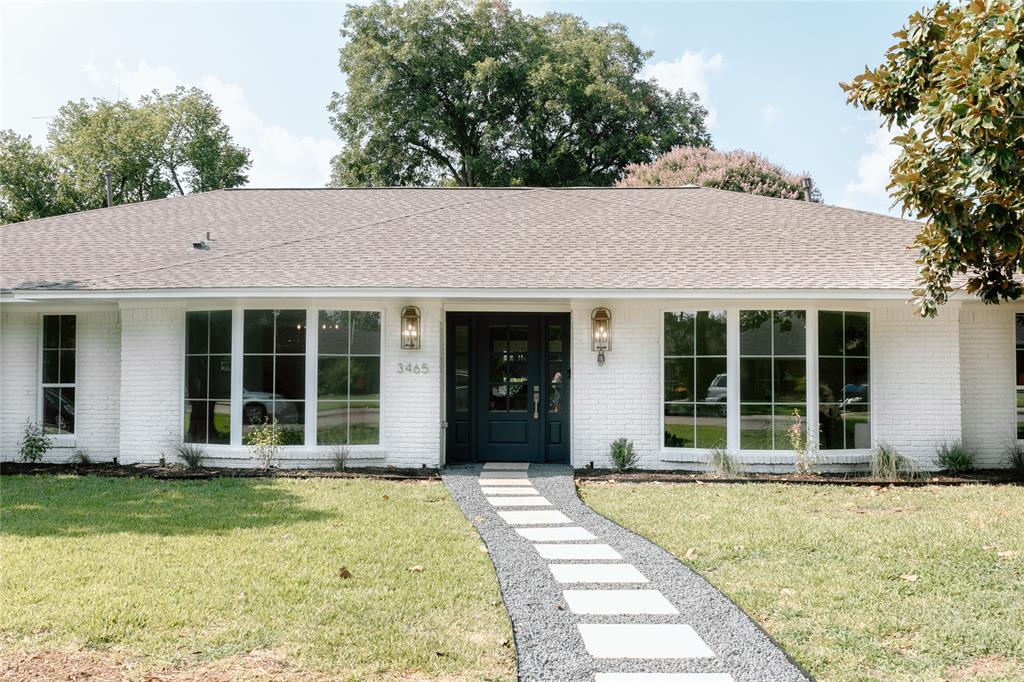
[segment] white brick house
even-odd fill
[[[180,440],[203,443],[212,465],[251,466],[245,435],[253,423],[276,418],[286,433],[283,466],[324,465],[341,445],[361,464],[412,467],[504,459],[607,465],[610,441],[629,437],[647,468],[700,468],[712,447],[726,447],[753,467],[791,468],[794,457],[788,433],[797,424],[816,446],[826,468],[863,468],[872,448],[884,443],[932,468],[938,444],[961,440],[983,466],[1001,466],[1006,446],[1018,437],[1018,385],[1024,377],[1024,306],[989,306],[958,296],[933,319],[919,319],[906,302],[915,277],[913,223],[841,208],[697,188],[665,189],[450,189],[230,190],[130,205],[0,227],[0,457],[15,460],[26,422],[42,422],[56,443],[46,458],[61,462],[83,448],[94,461],[157,462]],[[601,353],[593,340],[604,327],[611,347]]]

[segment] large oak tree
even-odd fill
[[[29,138],[9,130],[0,132],[0,222],[12,222],[101,207],[106,204],[105,173],[111,171],[115,204],[243,185],[247,182],[246,171],[251,164],[248,150],[235,144],[209,94],[196,89],[179,88],[172,93],[143,96],[136,105],[126,101],[71,101],[61,107],[49,128],[47,148],[35,146]]]
[[[667,91],[639,75],[650,54],[632,42],[621,24],[592,27],[577,16],[552,12],[542,17],[526,16],[503,0],[410,0],[400,4],[379,0],[367,6],[350,6],[344,21],[340,68],[346,77],[347,91],[334,94],[329,110],[344,148],[333,162],[332,184],[345,185],[610,185],[620,177],[628,164],[650,161],[675,145],[710,145],[704,122],[706,112],[693,94]]]
[[[884,63],[843,84],[851,103],[880,113],[890,127],[894,125],[906,131],[893,138],[902,151],[892,167],[891,195],[911,214],[925,221],[915,244],[920,248],[919,269],[920,283],[913,300],[919,313],[932,316],[958,286],[990,303],[1021,298],[1024,289],[1019,278],[1024,258],[1024,1],[975,0],[968,3],[942,2],[912,15],[905,27],[893,35],[898,41],[887,51]]]

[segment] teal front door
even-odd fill
[[[447,461],[477,461],[568,462],[568,314],[452,313],[448,319],[448,368]]]

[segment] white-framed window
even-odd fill
[[[667,312],[663,313],[663,446],[669,448],[713,448],[726,446],[728,426],[727,373],[727,317],[724,310]]]
[[[870,314],[866,312],[822,311],[818,312],[818,422],[820,450],[865,449],[871,448],[870,343]]]
[[[318,445],[356,445],[379,444],[380,434],[381,314],[375,311],[318,310],[316,440]]]
[[[41,423],[46,433],[56,435],[73,435],[75,430],[76,386],[76,350],[77,320],[75,315],[42,315],[43,327],[41,357]]]
[[[739,352],[740,450],[792,450],[792,430],[799,426],[802,439],[806,433],[807,399],[806,310],[740,310]]]
[[[303,445],[305,441],[306,341],[307,330],[306,309],[245,310],[243,315],[242,394],[243,443],[254,426],[276,420],[280,429],[282,445]]]
[[[208,444],[230,444],[231,429],[232,310],[207,311],[186,311],[185,324],[185,381],[183,431],[184,442]]]

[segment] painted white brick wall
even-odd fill
[[[890,444],[926,466],[933,466],[937,444],[962,438],[982,466],[998,466],[1014,424],[1013,308],[970,304],[946,306],[935,321],[918,319],[905,303],[869,305],[873,314],[872,393],[875,442]],[[75,443],[100,461],[117,455],[122,462],[155,462],[170,454],[170,444],[180,434],[184,312],[178,307],[154,307],[79,312],[77,436]],[[677,468],[681,463],[661,461],[660,318],[663,301],[611,301],[614,347],[601,367],[590,349],[590,313],[595,301],[572,302],[573,350],[572,452],[574,466],[608,466],[610,441],[623,436],[634,441],[644,468]],[[437,466],[441,453],[443,342],[441,301],[414,301],[422,310],[423,350],[411,352],[398,348],[400,304],[386,303],[382,347],[382,445],[367,454],[366,463],[404,467]],[[5,309],[0,316],[0,457],[15,459],[24,422],[37,417],[39,313]],[[398,373],[399,363],[427,363],[428,373]],[[294,451],[292,465],[307,464],[324,453]],[[228,453],[235,465],[251,465],[244,448]],[[59,461],[71,455],[72,450],[53,452],[48,459]]]
[[[76,430],[75,447],[83,449],[93,461],[108,461],[117,456],[119,447],[121,342],[120,316],[118,311],[91,311],[77,314],[77,347]]]
[[[53,447],[44,455],[44,461],[57,462],[68,461],[78,449],[83,449],[94,461],[108,461],[117,455],[119,436],[120,354],[120,330],[119,313],[115,310],[78,312],[76,338],[76,377],[75,438],[52,438]],[[26,420],[40,420],[38,409],[40,397],[39,350],[42,312],[12,312],[4,312],[0,333],[0,343],[3,349],[0,370],[2,388],[0,414],[0,451],[5,459],[16,459]]]
[[[875,307],[873,312],[872,355],[872,415],[874,422],[876,444],[885,444],[914,459],[922,468],[936,468],[936,449],[941,443],[959,440],[962,436],[960,402],[961,391],[959,305],[954,303],[944,306],[935,319],[921,319],[907,303]]]
[[[37,313],[4,310],[0,316],[0,458],[16,461],[25,423],[29,420],[37,420],[38,341],[39,317]]]
[[[960,351],[962,378],[961,391],[964,448],[975,454],[977,466],[985,468],[1004,466],[1007,445],[1015,438],[1016,425],[1015,394],[1016,387],[1015,338],[1015,309],[1007,306],[988,306],[978,303],[970,303],[962,306],[960,324]]]
[[[573,301],[572,306],[572,442],[572,464],[579,469],[593,463],[598,468],[610,466],[610,443],[621,436],[634,441],[640,467],[667,468],[660,460],[661,433],[660,420],[661,409],[660,366],[661,305],[647,302],[612,302],[600,304],[610,308],[612,321],[612,350],[607,353],[604,365],[597,365],[597,354],[591,350],[591,311],[597,304],[591,301]]]
[[[386,454],[385,464],[400,467],[440,466],[441,445],[443,349],[442,334],[442,313],[440,300],[407,302],[386,305],[382,344],[381,378],[382,412],[381,440]],[[421,310],[421,349],[416,351],[402,350],[399,346],[401,308],[408,304],[416,304]],[[424,373],[399,372],[398,363],[404,365],[426,363],[428,371]]]
[[[121,311],[121,348],[119,461],[123,464],[158,461],[162,455],[172,462],[171,446],[181,434],[182,414],[182,383],[184,311],[177,307],[124,307]]]

